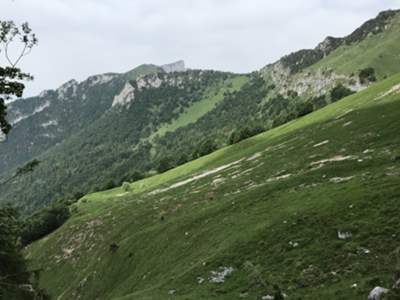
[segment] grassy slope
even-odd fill
[[[400,14],[391,21],[391,28],[380,34],[370,36],[363,41],[349,46],[343,46],[339,48],[318,63],[310,67],[309,70],[315,70],[319,68],[330,68],[336,70],[338,73],[350,75],[356,71],[368,67],[373,67],[376,71],[378,79],[382,79],[386,76],[390,76],[399,72],[400,72],[400,56],[399,52],[400,46],[400,37],[399,33],[400,29]]]
[[[215,108],[218,103],[224,99],[224,93],[228,91],[232,92],[240,89],[248,80],[248,76],[238,76],[228,80],[223,87],[220,86],[212,88],[205,97],[205,99],[201,101],[195,103],[191,106],[179,116],[180,117],[169,124],[166,124],[158,129],[157,131],[150,136],[150,139],[157,135],[161,137],[167,132],[171,132],[181,127],[183,127],[191,123],[195,123],[197,120],[208,112]]]
[[[237,299],[241,293],[248,293],[247,299],[260,299],[260,296],[273,293],[272,284],[277,284],[293,299],[365,299],[368,292],[376,285],[389,286],[396,259],[395,250],[400,240],[398,225],[400,190],[399,182],[400,164],[391,158],[400,151],[400,93],[395,93],[376,100],[378,96],[400,82],[400,76],[395,76],[366,90],[300,119],[160,175],[132,184],[133,192],[125,193],[121,188],[85,196],[77,205],[78,212],[61,228],[53,234],[29,247],[27,254],[32,260],[32,267],[44,267],[41,284],[61,299],[108,299]],[[245,159],[221,171],[176,188],[156,194],[149,192],[244,158]],[[233,267],[235,271],[221,284],[207,282],[212,270],[217,270],[220,266]],[[347,157],[346,161],[326,162],[318,169],[311,163],[334,157]],[[345,242],[337,238],[337,230],[350,231],[354,236]],[[110,243],[116,243],[120,246],[116,253],[109,252]],[[331,182],[334,177],[352,177],[341,183]],[[196,283],[199,276],[207,280],[202,284]],[[170,289],[177,289],[173,296],[167,295]],[[356,282],[358,288],[349,288]],[[313,146],[327,140],[319,147]],[[294,248],[290,242],[299,243]]]

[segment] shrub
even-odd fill
[[[283,112],[282,111],[279,115],[274,118],[272,126],[274,128],[284,124],[289,121],[287,113]]]
[[[287,92],[287,96],[290,98],[296,98],[298,97],[298,93],[296,91],[290,90]]]
[[[104,185],[103,190],[107,190],[115,188],[117,186],[115,182],[112,180],[110,180]]]
[[[28,218],[27,218],[22,227],[21,234],[22,245],[27,245],[47,235],[55,230],[65,223],[69,219],[70,215],[69,207],[64,203],[57,203],[34,214]]]
[[[376,81],[375,70],[374,68],[370,67],[360,70],[359,75],[360,82],[364,84],[365,83],[372,82]]]
[[[198,145],[198,146],[194,154],[194,156],[195,158],[207,155],[213,152],[217,149],[217,145],[212,141],[211,140],[207,140]]]
[[[178,160],[177,163],[177,165],[182,165],[189,161],[189,159],[187,155],[186,154],[182,154]]]
[[[343,84],[338,84],[337,86],[332,89],[330,93],[331,99],[334,102],[339,100],[350,95],[354,94],[354,92],[348,88],[342,85]]]
[[[74,192],[73,198],[74,200],[78,200],[85,196],[85,194],[81,192],[76,192],[75,194]]]
[[[133,172],[133,173],[128,175],[126,180],[128,181],[133,182],[143,179],[145,176],[141,173],[137,171]]]
[[[119,247],[116,243],[112,243],[110,246],[110,252],[114,253],[118,251]]]
[[[129,182],[124,182],[122,185],[122,190],[126,192],[128,192],[132,190],[131,186]]]
[[[158,172],[161,173],[165,172],[173,168],[172,161],[171,163],[171,158],[167,157],[163,157],[159,162],[157,169]]]
[[[296,107],[297,116],[300,117],[304,116],[312,112],[313,112],[314,108],[311,102],[300,102],[302,103],[298,103]]]
[[[327,105],[326,96],[327,95],[323,95],[315,97],[310,100],[313,104],[314,110],[316,110],[323,107]]]
[[[246,127],[240,130],[241,131],[236,131],[232,132],[229,138],[229,144],[234,144],[263,132],[264,132],[264,128],[260,126],[255,126],[253,127]]]

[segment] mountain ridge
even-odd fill
[[[282,63],[283,67],[289,69],[289,74],[293,74],[297,73],[311,65],[314,64],[328,55],[341,46],[348,45],[362,41],[370,35],[382,33],[383,31],[388,29],[391,19],[399,15],[400,10],[388,10],[379,13],[377,17],[367,21],[350,34],[343,37],[335,37],[329,36],[327,37],[313,49],[303,49],[284,56],[274,64],[279,62]]]
[[[56,89],[52,90],[44,90],[38,96],[17,100],[10,104],[7,117],[9,121],[15,127],[8,137],[7,143],[2,142],[0,149],[0,174],[7,171],[9,169],[26,162],[35,156],[40,154],[46,149],[58,143],[78,130],[99,117],[111,106],[111,100],[103,96],[112,93],[116,93],[125,82],[151,72],[156,72],[161,71],[160,67],[148,64],[144,64],[139,66],[132,70],[122,73],[108,73],[93,75],[84,80],[79,82],[74,79],[69,80]],[[37,122],[44,124],[51,121],[54,123],[57,118],[64,120],[63,124],[57,120],[57,128],[52,128],[46,125],[43,134],[40,129],[38,135],[33,134],[30,127],[34,126],[38,129]],[[32,125],[19,126],[18,122],[31,118],[36,119],[44,119],[40,121],[32,120],[25,120]],[[94,95],[91,97],[98,97],[91,103],[87,103],[88,93]],[[35,138],[42,133],[46,139],[39,142],[35,142]],[[80,115],[79,111],[86,113],[79,119],[74,115]],[[102,95],[92,89],[99,89],[103,89]],[[8,151],[14,152],[12,156],[5,156]],[[17,143],[24,145],[23,147],[17,147]],[[40,143],[44,143],[46,147],[40,147]],[[39,149],[35,150],[36,144],[39,144]],[[10,161],[11,166],[5,165]],[[64,130],[68,131],[64,137]],[[53,136],[54,141],[48,139]],[[53,105],[57,106],[54,108],[49,106]],[[50,114],[49,109],[54,111]],[[14,151],[7,150],[14,148]],[[20,160],[19,155],[23,157]],[[36,115],[41,112],[40,116]],[[60,127],[64,124],[64,128]]]
[[[252,132],[267,130],[289,121],[301,114],[315,110],[337,100],[332,99],[331,93],[337,87],[344,93],[361,91],[374,83],[368,80],[361,82],[358,66],[375,67],[377,80],[400,71],[400,66],[387,59],[395,54],[396,45],[400,45],[398,11],[383,13],[360,27],[365,29],[353,31],[353,37],[363,37],[362,41],[337,48],[318,62],[292,75],[279,61],[251,74],[240,75],[226,72],[195,70],[167,73],[156,65],[143,65],[131,71],[110,79],[111,74],[91,76],[82,83],[73,82],[58,91],[47,92],[46,97],[55,98],[60,104],[58,111],[61,119],[50,117],[50,108],[17,123],[6,144],[2,143],[0,150],[0,170],[3,179],[12,174],[16,167],[34,158],[45,161],[38,168],[34,178],[25,177],[13,181],[7,186],[0,187],[0,201],[28,201],[32,207],[81,193],[97,190],[156,173],[161,163],[167,161],[164,167],[171,168],[229,143]],[[359,63],[346,72],[329,67],[333,58],[336,66],[348,61],[349,54],[358,56]],[[18,103],[27,103],[31,112],[46,105],[49,99],[35,97]],[[366,55],[361,49],[377,41],[384,43],[384,47]],[[186,78],[184,90],[168,83],[179,77]],[[385,29],[368,36],[365,28],[374,28],[373,24],[379,24]],[[143,94],[138,88],[147,80],[155,80]],[[28,186],[37,193],[29,193],[18,186]],[[16,115],[11,106],[10,117],[15,119]],[[247,133],[239,133],[245,123]],[[61,175],[59,179],[51,175],[55,172]],[[198,81],[204,73],[208,79]],[[146,115],[150,116],[146,121],[140,118]],[[135,123],[135,119],[141,119],[142,124]],[[66,163],[73,158],[77,163]],[[88,170],[82,170],[82,166],[86,166]],[[77,183],[72,177],[75,173]],[[180,68],[184,64],[177,62]],[[137,101],[137,92],[141,95]],[[60,94],[64,100],[58,99]]]

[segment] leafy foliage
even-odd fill
[[[309,50],[302,50],[289,54],[291,55],[284,56],[281,60],[282,64],[286,67],[289,68],[292,74],[296,73],[313,64],[320,60],[324,57],[324,52],[318,49],[311,49]]]
[[[122,185],[122,189],[126,192],[128,192],[132,190],[129,182],[124,182]]]
[[[25,220],[22,228],[21,235],[23,245],[27,245],[47,235],[52,232],[58,228],[66,222],[70,216],[69,206],[64,202],[59,203],[55,203],[37,212],[29,217]]]
[[[206,155],[227,144],[234,143],[309,113],[314,109],[312,102],[306,100],[295,93],[290,93],[285,97],[275,93],[275,87],[267,83],[257,74],[251,74],[245,84],[239,89],[234,90],[228,87],[237,75],[210,71],[190,71],[183,73],[150,75],[144,80],[154,80],[156,75],[162,82],[158,88],[151,87],[139,89],[134,81],[130,83],[136,88],[134,105],[116,107],[82,131],[70,138],[61,145],[51,149],[33,174],[19,179],[29,185],[29,190],[21,189],[22,185],[10,184],[0,188],[2,196],[10,201],[21,199],[34,199],[23,207],[29,211],[58,199],[70,198],[77,192],[99,191],[121,186],[124,181],[135,181],[150,175],[155,170],[160,173],[199,157]],[[206,113],[195,122],[167,132],[163,135],[153,135],[165,124],[172,123],[190,107],[210,96],[218,89],[226,89],[223,97],[213,109]],[[46,186],[40,178],[46,178]]]
[[[22,254],[22,248],[19,241],[21,223],[20,222],[18,213],[14,208],[8,207],[0,208],[0,299],[42,300],[49,299],[48,295],[41,289],[37,288],[37,281],[32,282],[33,274],[27,269],[26,262]]]
[[[8,134],[11,128],[11,126],[6,119],[6,108],[5,101],[11,99],[12,96],[21,97],[25,86],[20,80],[28,80],[32,78],[29,74],[23,73],[20,69],[12,67],[0,67],[0,121],[0,129],[4,134]]]
[[[234,132],[232,132],[229,138],[229,144],[231,144],[231,145],[239,142],[243,140],[263,132],[264,130],[265,129],[260,126],[256,126],[251,128],[247,127],[244,128]]]
[[[197,148],[194,153],[193,158],[194,159],[199,157],[204,156],[211,153],[217,149],[217,145],[213,141],[209,139],[210,140],[206,140],[199,144]]]
[[[297,106],[296,111],[297,109],[297,116],[300,117],[304,116],[312,112],[313,112],[314,108],[312,103],[310,102],[300,102]]]
[[[23,72],[18,68],[16,66],[21,59],[30,52],[33,47],[37,44],[37,38],[27,23],[25,23],[20,26],[15,25],[14,21],[0,21],[0,48],[4,51],[4,55],[10,66],[0,66],[0,131],[4,134],[8,134],[11,128],[11,126],[6,119],[6,108],[5,101],[13,98],[14,97],[21,97],[25,86],[21,81],[26,80],[31,80],[32,76]],[[19,39],[23,46],[23,48],[15,60],[12,60],[9,55],[9,46],[13,43],[15,39]]]
[[[18,241],[19,228],[18,215],[15,209],[8,207],[0,208],[0,283],[0,287],[3,293],[9,289],[14,290],[18,290],[18,284],[25,284],[29,282],[29,274],[25,265],[25,262],[21,253]]]
[[[0,186],[1,198],[17,202],[21,199],[34,199],[23,206],[28,212],[57,199],[71,198],[75,193],[80,192],[98,191],[119,186],[125,181],[133,181],[143,178],[148,173],[157,168],[162,157],[172,157],[171,164],[176,165],[178,160],[185,154],[189,160],[195,156],[194,152],[204,142],[204,138],[194,140],[192,146],[188,147],[187,151],[167,151],[161,150],[165,145],[169,144],[170,133],[161,136],[155,136],[153,141],[149,142],[150,136],[161,127],[176,120],[181,113],[181,108],[186,109],[208,97],[221,88],[229,90],[227,86],[237,75],[226,73],[210,71],[198,71],[194,70],[182,73],[167,74],[160,73],[147,76],[143,80],[152,80],[157,76],[163,83],[160,87],[156,88],[150,86],[136,91],[134,105],[126,106],[116,106],[83,130],[73,135],[60,145],[51,149],[45,156],[40,158],[41,164],[31,175],[17,180],[27,182],[29,189],[22,189],[22,185],[11,184]],[[101,88],[109,97],[119,93],[111,90],[107,91]],[[156,155],[151,155],[158,146],[160,151],[156,150]],[[99,99],[93,98],[93,105]],[[122,79],[118,86],[122,89]],[[41,178],[46,178],[45,185]],[[137,84],[132,80],[131,85]],[[175,139],[174,144],[178,144]]]
[[[13,180],[18,177],[25,175],[34,171],[34,170],[40,163],[40,161],[36,159],[33,160],[27,163],[23,166],[18,168],[17,169],[14,175],[8,179],[2,182],[0,182],[0,185],[2,185],[6,184],[12,180]]]
[[[17,167],[30,161],[50,148],[60,143],[96,122],[100,118],[110,109],[114,96],[120,93],[126,81],[158,71],[158,67],[151,65],[141,65],[127,73],[119,74],[110,73],[92,76],[82,82],[71,81],[56,90],[45,91],[39,96],[16,101],[9,104],[7,119],[13,123],[13,129],[7,137],[7,141],[2,143],[0,150],[0,175],[10,174]]]
[[[11,207],[0,207],[0,299],[9,299],[34,300],[48,299],[48,295],[43,291],[37,288],[33,285],[31,280],[32,274],[27,269],[26,263],[21,251],[20,238],[20,224],[18,211]],[[0,21],[0,52],[4,50],[4,55],[10,66],[0,66],[0,135],[7,135],[12,127],[6,118],[7,114],[5,102],[16,97],[21,97],[25,87],[22,81],[27,80],[31,80],[32,76],[23,72],[16,66],[21,59],[30,52],[33,46],[37,44],[37,39],[27,23],[22,24],[19,28],[13,21]],[[19,39],[23,46],[22,50],[14,61],[9,57],[9,47],[15,39]],[[35,160],[16,171],[13,179],[17,177],[33,170],[37,165],[39,161]]]
[[[375,69],[371,67],[363,69],[359,72],[359,79],[361,83],[372,82],[376,81],[377,80],[375,74]]]
[[[328,104],[325,93],[324,95],[316,96],[318,97],[313,97],[310,99],[310,103],[314,104],[313,105],[314,110],[316,110],[325,106]]]
[[[173,163],[169,157],[165,157],[161,159],[158,165],[157,170],[160,174],[161,173],[165,172],[173,168]]]
[[[348,88],[341,84],[339,84],[333,88],[330,93],[331,100],[334,102],[339,100],[352,94],[354,94],[354,92]]]

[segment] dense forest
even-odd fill
[[[131,81],[131,85],[136,88],[134,105],[116,106],[87,127],[40,157],[41,163],[33,172],[9,180],[0,187],[2,198],[14,203],[24,203],[23,210],[29,212],[55,201],[64,201],[73,199],[74,195],[104,190],[119,186],[126,181],[134,181],[151,175],[155,172],[162,172],[209,153],[226,145],[231,144],[282,124],[311,112],[348,95],[351,91],[341,86],[335,87],[329,95],[310,99],[302,97],[293,92],[286,96],[276,93],[274,85],[266,82],[256,72],[248,76],[248,81],[239,89],[234,89],[231,82],[238,76],[233,74],[210,71],[188,71],[184,73],[155,73],[144,78],[150,82],[156,78],[162,82],[159,87],[148,86],[139,91],[136,81]],[[157,132],[163,127],[173,123],[193,105],[210,97],[220,89],[226,90],[215,108],[201,116],[197,121],[167,132],[160,136]]]

